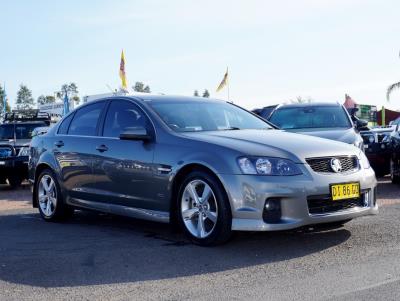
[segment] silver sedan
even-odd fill
[[[199,98],[143,95],[128,97],[113,97],[90,102],[73,111],[45,134],[36,137],[32,140],[30,152],[30,179],[34,185],[33,206],[38,208],[41,215],[46,221],[56,221],[70,216],[75,209],[83,208],[162,222],[171,222],[179,225],[193,242],[204,245],[218,244],[228,240],[233,230],[244,231],[270,231],[290,229],[312,224],[329,223],[343,224],[347,221],[360,216],[377,213],[376,194],[376,178],[364,153],[354,146],[329,140],[280,131],[262,119],[231,103]]]

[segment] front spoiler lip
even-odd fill
[[[234,218],[232,221],[232,230],[241,231],[278,231],[289,230],[303,227],[304,226],[327,223],[333,222],[344,221],[349,219],[353,219],[358,217],[378,214],[379,210],[378,205],[373,206],[375,207],[357,208],[353,208],[336,212],[323,214],[314,214],[302,219],[283,219],[281,223],[277,224],[266,224],[263,220],[259,219],[250,219]]]

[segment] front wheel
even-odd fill
[[[56,179],[55,173],[47,169],[41,172],[35,183],[36,187],[35,186],[36,197],[38,204],[39,212],[42,218],[47,221],[59,221],[65,219],[73,214],[73,208],[70,207],[63,202],[61,191],[59,184]]]
[[[214,175],[200,171],[194,171],[188,175],[181,184],[178,196],[178,211],[180,223],[185,233],[194,243],[205,246],[221,244],[227,241],[231,235],[231,228],[232,220],[231,211],[228,199],[222,186],[218,180]]]

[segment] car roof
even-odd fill
[[[282,104],[277,107],[277,109],[284,108],[295,108],[314,107],[326,107],[341,106],[341,104],[332,102],[312,102],[310,103],[296,103],[286,104]]]
[[[169,95],[154,95],[150,94],[146,95],[141,94],[139,95],[125,96],[128,97],[134,98],[136,99],[140,99],[146,102],[156,103],[175,102],[200,102],[198,101],[205,102],[225,102],[224,100],[220,100],[211,98],[199,97],[191,96]]]

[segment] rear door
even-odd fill
[[[93,170],[96,182],[97,200],[107,199],[108,202],[118,205],[147,209],[160,210],[159,205],[154,202],[155,194],[152,163],[153,159],[155,141],[143,141],[123,140],[119,139],[120,133],[125,129],[135,127],[145,127],[154,134],[154,129],[150,121],[147,116],[140,107],[131,101],[122,99],[115,99],[110,104],[104,119],[104,125],[101,131],[103,136],[96,145],[97,149],[96,158],[94,162]]]
[[[84,200],[92,200],[94,185],[93,171],[92,167],[94,158],[96,154],[96,147],[99,139],[97,134],[98,132],[99,120],[105,106],[105,101],[101,101],[85,106],[78,110],[73,114],[64,119],[58,130],[54,144],[54,153],[60,167],[62,180],[64,185],[68,192],[68,196],[73,199]]]

